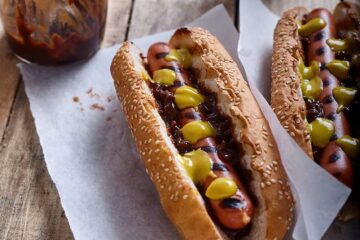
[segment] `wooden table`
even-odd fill
[[[2,27],[0,25],[0,239],[6,239],[13,240],[18,239],[41,240],[74,239],[66,217],[61,205],[57,190],[48,173],[27,98],[24,89],[24,85],[16,65],[17,61],[12,54],[5,41]],[[109,11],[103,48],[125,40],[143,36],[172,28],[190,22],[208,10],[220,3],[224,4],[230,16],[235,20],[235,0],[230,0],[109,0]],[[337,0],[319,0],[315,2],[308,0],[272,0],[264,0],[267,6],[279,15],[284,10],[301,3],[308,7],[321,6],[333,8]]]

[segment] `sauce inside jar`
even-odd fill
[[[1,12],[4,28],[9,45],[18,57],[29,62],[37,63],[47,65],[52,65],[68,63],[87,58],[96,52],[99,47],[104,34],[104,30],[107,12],[107,0],[100,0],[96,1],[86,0],[54,0],[50,1],[46,0],[2,0],[2,5]]]

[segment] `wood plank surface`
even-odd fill
[[[61,205],[57,191],[48,173],[25,92],[23,84],[19,79],[19,73],[15,65],[17,61],[12,55],[6,43],[0,26],[0,240],[22,239],[35,240],[41,240],[74,239]],[[127,38],[132,39],[179,26],[191,21],[218,4],[223,3],[228,11],[229,15],[234,18],[235,14],[235,0],[208,0],[204,1],[194,0],[109,0],[109,10],[104,42],[101,46],[106,47],[121,42]],[[266,5],[278,15],[284,10],[294,6],[303,4],[308,7],[321,6],[333,8],[338,0],[320,0],[316,1],[306,0],[263,0]]]
[[[7,146],[1,151],[0,160],[0,199],[1,203],[0,210],[0,233],[1,239],[72,239],[72,235],[66,218],[63,212],[55,186],[52,182],[48,174],[32,116],[29,107],[28,101],[24,91],[23,83],[20,83],[20,87],[14,103],[13,109],[3,142]]]
[[[135,0],[134,6],[128,38],[131,39],[149,35],[154,33],[172,29],[176,27],[181,26],[192,21],[218,4],[224,4],[229,14],[233,18],[235,15],[235,0],[208,0],[204,1],[188,0]]]
[[[0,90],[0,144],[3,137],[5,130],[6,126],[7,126],[11,109],[19,82],[20,76],[18,69],[16,67],[17,59],[13,55],[7,45],[5,37],[3,27],[0,21],[0,81],[1,85]]]

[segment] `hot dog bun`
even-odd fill
[[[241,143],[245,152],[244,157],[239,160],[251,178],[250,190],[255,197],[256,203],[256,208],[250,231],[246,239],[282,239],[290,227],[292,220],[294,203],[286,174],[281,163],[279,154],[268,124],[242,76],[236,64],[216,38],[206,31],[198,28],[181,28],[175,32],[170,41],[171,46],[188,48],[192,55],[192,67],[199,82],[203,83],[207,91],[217,94],[219,111],[230,117],[235,128],[234,135],[237,141]],[[139,52],[133,44],[125,42],[116,55],[111,66],[111,72],[114,79],[117,92],[141,157],[143,161],[147,172],[157,189],[162,206],[170,219],[185,239],[229,239],[210,217],[203,199],[190,179],[177,160],[177,150],[167,132],[166,127],[158,112],[155,100],[146,82],[146,72]]]
[[[298,67],[299,59],[304,58],[304,54],[297,29],[298,29],[297,20],[301,20],[308,11],[304,8],[298,7],[287,11],[283,14],[276,27],[274,33],[274,39],[272,61],[272,78],[271,101],[271,105],[281,124],[294,139],[309,157],[313,157],[310,135],[306,128],[306,123],[304,120],[306,116],[306,108],[304,100],[302,97],[300,86],[301,82]]]

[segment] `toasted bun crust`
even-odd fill
[[[277,24],[274,34],[274,41],[272,59],[272,78],[271,101],[271,105],[278,118],[282,125],[295,140],[310,158],[313,158],[311,142],[309,134],[306,128],[306,124],[305,120],[306,116],[306,108],[300,88],[300,76],[298,68],[299,61],[304,55],[297,29],[297,25],[296,21],[298,18],[301,22],[302,15],[306,13],[306,9],[298,7],[285,12]]]
[[[250,190],[256,198],[256,211],[252,224],[252,229],[246,239],[282,239],[291,225],[294,202],[285,172],[280,161],[280,157],[269,127],[246,83],[243,79],[236,64],[216,38],[206,31],[198,28],[183,28],[176,31],[169,43],[176,47],[187,47],[193,55],[193,69],[199,82],[202,82],[208,91],[216,93],[220,111],[230,117],[235,127],[234,136],[243,146],[245,154],[243,158],[239,160],[251,176]],[[134,46],[129,43],[125,42],[114,58],[111,69],[118,95],[147,172],[157,188],[163,208],[185,239],[226,239],[225,235],[220,231],[208,215],[204,201],[194,185],[179,164],[176,158],[177,151],[170,138],[167,134],[167,129],[158,112],[155,101],[144,79],[144,69],[138,52]]]

